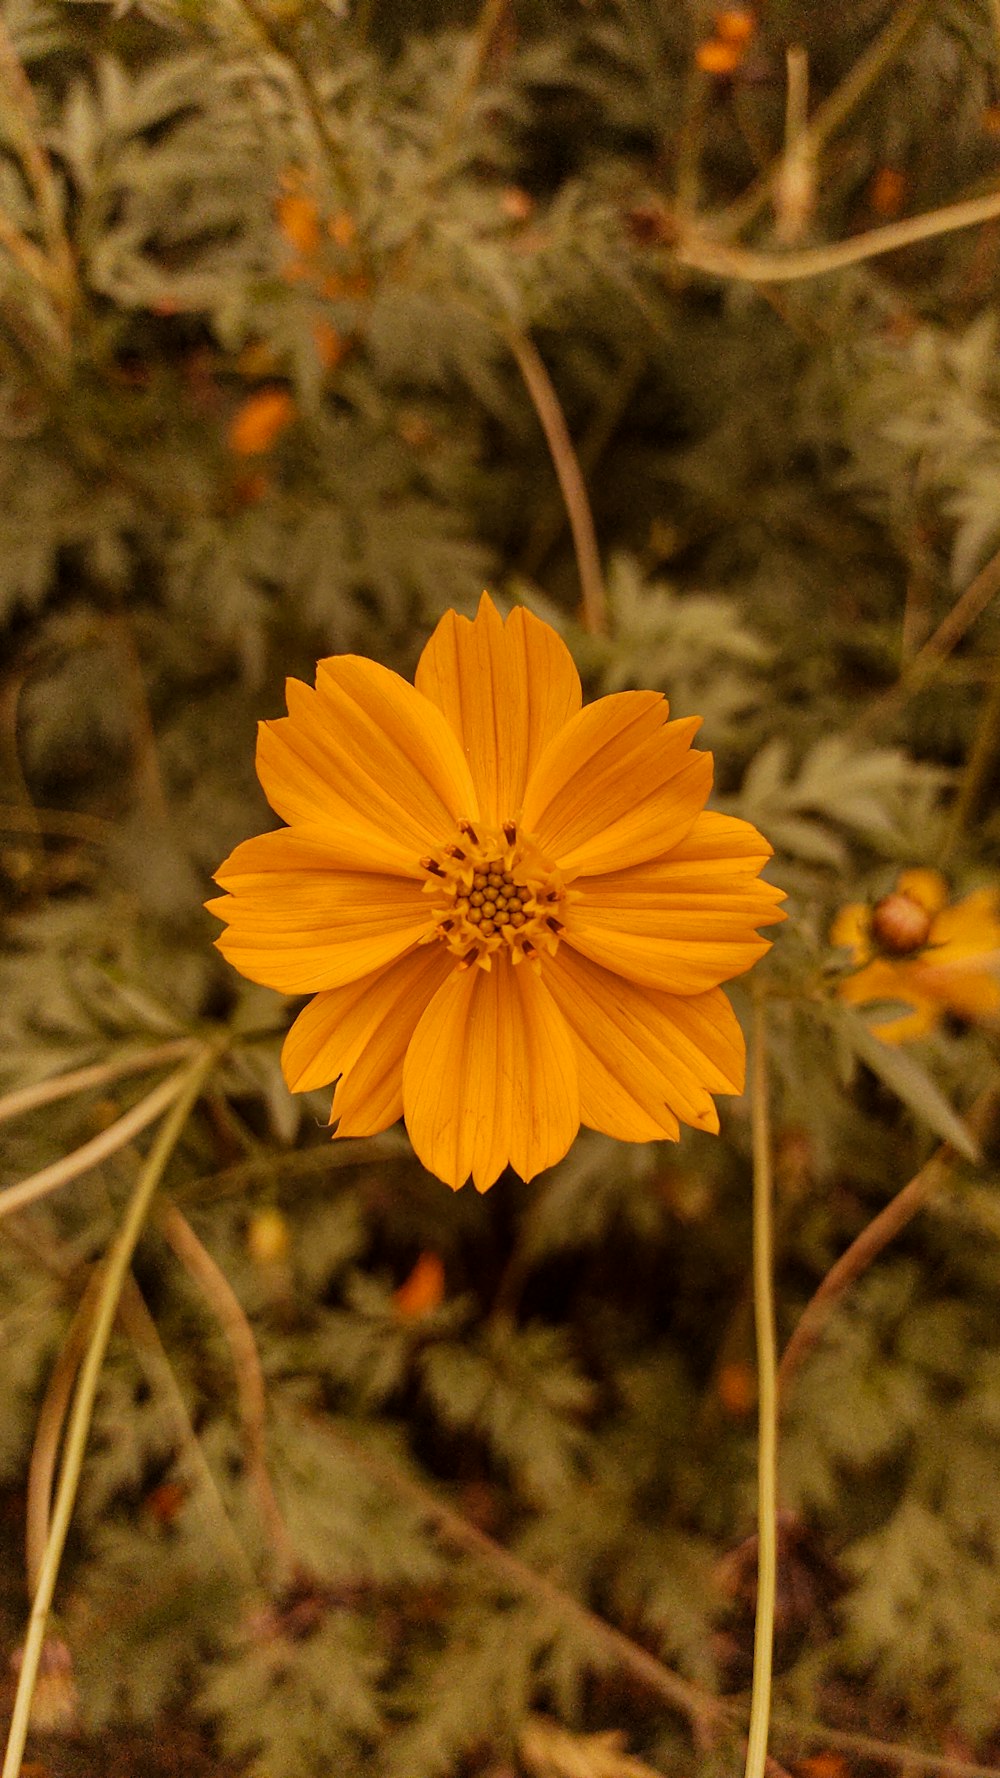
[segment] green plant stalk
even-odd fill
[[[19,1778],[48,1616],[75,1503],[104,1358],[133,1255],[162,1176],[202,1087],[217,1059],[214,1047],[200,1054],[188,1071],[180,1095],[164,1119],[138,1179],[105,1267],[89,1342],[73,1401],[52,1518],[31,1613],[1,1778]]]
[[[751,1711],[744,1778],[764,1778],[767,1763],[777,1566],[777,1417],[776,1344],[772,1282],[772,1173],[769,1124],[766,1025],[763,1003],[758,997],[754,1008],[751,1111],[753,1159],[753,1281],[758,1370],[758,1570]]]

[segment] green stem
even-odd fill
[[[160,1181],[202,1087],[216,1060],[215,1048],[203,1052],[191,1066],[179,1096],[161,1126],[138,1179],[104,1270],[90,1340],[73,1400],[52,1518],[32,1607],[1,1778],[19,1778],[48,1616],[75,1502],[104,1359],[133,1254]]]
[[[776,1585],[777,1427],[776,1346],[772,1284],[772,1246],[771,1223],[772,1175],[769,1122],[766,1029],[763,1002],[755,1002],[753,1039],[752,1112],[753,1178],[753,1261],[754,1307],[758,1362],[758,1576],[752,1693],[745,1778],[763,1778],[767,1763]]]

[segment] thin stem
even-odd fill
[[[520,370],[546,437],[565,503],[572,533],[580,582],[583,626],[593,635],[603,634],[606,628],[606,598],[594,524],[585,483],[559,400],[546,367],[533,342],[515,329],[505,329],[505,336]]]
[[[106,843],[114,831],[113,823],[83,812],[28,808],[14,804],[0,804],[0,830],[6,831],[50,834],[58,838],[76,839],[99,844]]]
[[[158,1132],[129,1201],[124,1218],[104,1268],[92,1331],[73,1401],[49,1536],[42,1562],[27,1633],[1,1778],[19,1778],[47,1621],[75,1502],[105,1354],[117,1313],[120,1296],[156,1190],[201,1089],[217,1058],[215,1048],[202,1052],[181,1078],[177,1099]]]
[[[932,0],[904,0],[883,30],[860,57],[838,88],[817,109],[801,138],[801,147],[815,158],[825,144],[839,129],[900,52],[917,26],[931,10]],[[747,193],[727,210],[715,225],[727,238],[737,234],[754,221],[765,207],[780,176],[783,157],[779,157]]]
[[[96,1269],[91,1275],[52,1370],[37,1418],[28,1472],[25,1533],[26,1575],[29,1599],[36,1595],[49,1534],[49,1513],[58,1449],[77,1374],[89,1339],[102,1278]]]
[[[978,573],[925,643],[911,659],[895,685],[871,704],[855,726],[859,732],[874,722],[894,713],[911,697],[928,683],[939,665],[954,649],[965,634],[985,611],[1000,587],[1000,551],[997,551]]]
[[[970,227],[1000,216],[1000,192],[965,200],[870,230],[840,242],[778,254],[728,245],[701,234],[682,232],[675,252],[679,265],[720,277],[758,283],[799,281],[832,272],[946,233]]]
[[[526,1564],[439,1499],[431,1491],[391,1460],[367,1450],[330,1418],[309,1411],[309,1424],[343,1451],[383,1489],[409,1501],[448,1543],[482,1562],[502,1576],[518,1595],[532,1598],[579,1627],[647,1687],[699,1729],[718,1723],[740,1723],[743,1705],[714,1695],[682,1678],[646,1650]],[[904,1768],[918,1768],[945,1778],[1000,1778],[1000,1769],[852,1734],[784,1713],[774,1714],[773,1725],[789,1743],[828,1744],[856,1750]],[[769,1760],[769,1771],[775,1776],[782,1769]]]
[[[0,1123],[41,1106],[108,1083],[128,1075],[154,1069],[166,1063],[181,1059],[190,1053],[196,1042],[192,1037],[173,1040],[139,1054],[85,1067],[50,1078],[10,1093],[0,1100]]]
[[[974,741],[963,771],[957,796],[949,814],[948,830],[939,862],[950,855],[976,810],[985,787],[991,781],[997,756],[1000,751],[1000,652],[993,663],[993,683],[978,721]]]
[[[753,1159],[753,1257],[754,1311],[758,1366],[758,1569],[751,1712],[744,1778],[763,1778],[766,1768],[770,1708],[777,1565],[777,1428],[776,1345],[772,1280],[772,1169],[768,1095],[767,1039],[764,1003],[758,997],[754,1005],[752,1095],[751,1110]]]
[[[778,1371],[778,1386],[782,1409],[786,1408],[792,1383],[808,1353],[812,1350],[848,1290],[948,1177],[956,1158],[954,1149],[944,1143],[913,1177],[863,1230],[828,1271],[805,1308],[784,1351]],[[1000,1097],[1000,1089],[992,1087],[979,1096],[965,1120],[976,1138],[986,1133]]]
[[[230,1350],[235,1373],[248,1476],[255,1494],[269,1551],[279,1570],[279,1579],[290,1579],[299,1563],[273,1489],[267,1465],[266,1440],[266,1386],[252,1327],[226,1276],[177,1207],[171,1204],[160,1217],[160,1229],[171,1248],[199,1287],[215,1315]]]
[[[106,1130],[71,1153],[0,1194],[0,1218],[19,1210],[95,1167],[129,1142],[137,1134],[158,1118],[183,1091],[187,1074],[182,1070],[170,1076]]]
[[[172,1415],[176,1428],[179,1452],[192,1478],[199,1486],[206,1519],[209,1523],[210,1548],[226,1550],[230,1564],[247,1586],[254,1586],[254,1575],[250,1561],[234,1530],[211,1469],[194,1429],[182,1392],[152,1316],[135,1280],[131,1276],[127,1279],[120,1306],[120,1322],[131,1340],[151,1386],[160,1390]]]

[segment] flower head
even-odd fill
[[[972,1019],[994,1016],[1000,1011],[1000,892],[992,888],[980,888],[956,903],[949,903],[946,879],[932,869],[912,869],[900,873],[893,891],[872,907],[863,903],[850,903],[840,910],[830,931],[831,943],[850,949],[856,970],[838,983],[838,995],[851,1006],[886,999],[910,1005],[911,1011],[872,1027],[875,1035],[887,1042],[900,1043],[927,1035],[947,1011]]]
[[[288,826],[239,845],[216,875],[226,894],[207,905],[229,924],[217,945],[243,975],[287,993],[315,995],[289,1031],[281,1061],[290,1088],[304,1091],[336,1081],[331,1120],[339,1137],[375,1134],[403,1115],[418,1158],[455,1189],[471,1177],[484,1192],[509,1163],[526,1179],[563,1157],[581,1123],[627,1141],[678,1137],[680,1121],[715,1132],[719,1123],[711,1094],[742,1091],[745,1044],[720,982],[746,971],[768,947],[755,928],[781,919],[782,891],[757,879],[772,849],[749,823],[704,809],[712,778],[712,757],[690,747],[700,719],[671,720],[662,694],[628,690],[583,707],[579,676],[557,633],[521,608],[504,623],[485,594],[474,622],[446,613],[423,652],[413,685],[373,661],[345,654],[319,662],[315,689],[288,681],[288,717],[261,724],[256,766],[269,801]]]

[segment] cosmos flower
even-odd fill
[[[831,929],[831,943],[850,949],[857,970],[839,981],[837,992],[846,1003],[859,1006],[874,1001],[899,1001],[913,1010],[872,1027],[874,1034],[888,1043],[902,1043],[928,1034],[948,1011],[972,1020],[998,1015],[1000,1008],[1000,894],[995,888],[979,888],[958,902],[949,903],[947,882],[936,870],[914,869],[901,872],[893,891],[874,906],[854,902],[840,909]]]
[[[423,652],[413,685],[371,660],[343,654],[319,662],[315,689],[288,681],[288,717],[261,724],[256,769],[272,807],[288,826],[239,845],[216,875],[226,894],[207,905],[229,924],[218,947],[243,975],[285,993],[314,995],[288,1033],[281,1060],[288,1086],[302,1092],[336,1081],[331,1120],[339,1137],[375,1134],[403,1116],[418,1158],[447,1184],[488,1189],[509,1163],[526,1180],[564,1156],[581,1124],[631,1142],[678,1137],[680,1122],[717,1132],[713,1093],[739,1093],[745,1076],[743,1034],[719,983],[748,969],[768,947],[755,928],[781,919],[782,891],[757,879],[772,849],[749,823],[703,809],[712,780],[712,756],[691,749],[700,718],[671,721],[661,693],[627,690],[582,708],[580,680],[569,652],[554,630],[520,608],[504,623],[486,595],[474,622],[446,613]]]

